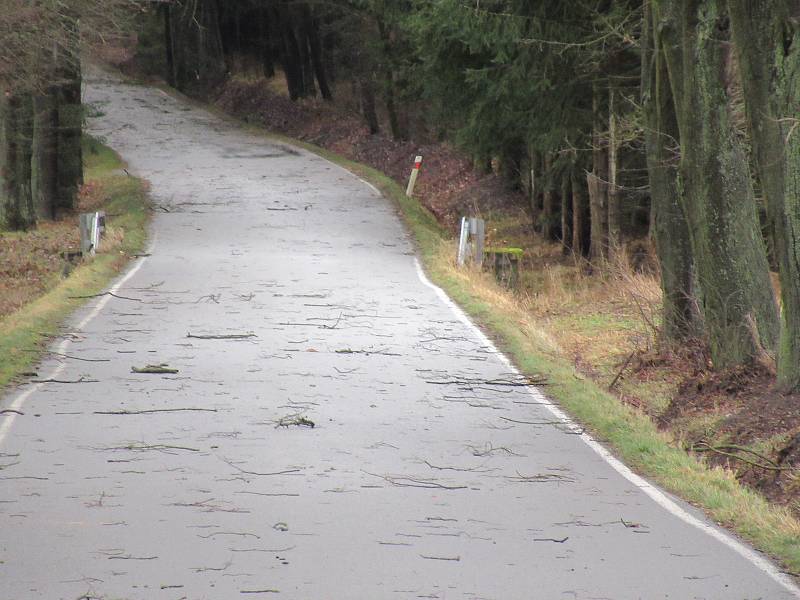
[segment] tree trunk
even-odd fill
[[[778,335],[778,314],[770,279],[764,243],[761,234],[747,157],[736,135],[729,112],[729,27],[722,0],[686,3],[681,0],[659,0],[657,27],[661,33],[661,47],[666,56],[681,142],[680,177],[680,202],[688,222],[703,311],[715,367],[727,367],[749,362],[775,347]]]
[[[167,84],[172,87],[176,87],[175,59],[174,55],[173,32],[171,9],[169,5],[163,4],[160,8],[163,16],[164,30],[165,57],[166,73],[165,73]]]
[[[32,100],[29,94],[8,92],[3,102],[3,129],[2,150],[0,157],[0,174],[2,178],[2,208],[5,227],[11,230],[25,230],[35,224],[31,193],[32,104]]]
[[[385,24],[380,18],[376,18],[379,35],[382,42],[383,50],[383,61],[384,65],[383,74],[384,81],[383,82],[385,101],[391,130],[393,139],[398,141],[406,139],[405,132],[402,127],[395,100],[395,88],[392,44],[389,32]]]
[[[795,23],[790,21],[792,3],[785,0],[767,0],[760,2],[737,0],[728,0],[733,34],[740,70],[748,122],[758,175],[767,205],[767,212],[781,283],[781,329],[777,358],[778,384],[784,391],[800,392],[800,240],[800,138],[797,132],[797,107],[800,100],[800,34]]]
[[[591,241],[590,258],[596,262],[602,262],[607,258],[608,238],[608,188],[607,184],[608,172],[608,166],[607,147],[605,146],[601,130],[604,120],[601,112],[599,98],[600,90],[596,83],[593,89],[593,114],[594,122],[592,136],[592,172],[587,175],[587,184],[589,197],[591,228]]]
[[[650,2],[645,4],[642,41],[642,101],[644,110],[646,154],[651,194],[651,232],[660,266],[662,296],[662,314],[661,341],[667,345],[675,345],[701,333],[701,325],[695,301],[692,252],[688,226],[679,202],[677,143],[679,135],[673,99],[664,55],[660,50],[659,34],[654,29]]]
[[[273,5],[276,28],[280,35],[281,47],[281,60],[287,84],[288,92],[291,100],[296,100],[304,95],[303,81],[300,55],[298,45],[294,33],[289,12],[284,0],[280,0]]]
[[[616,88],[610,84],[609,89],[609,110],[608,121],[609,125],[608,142],[608,250],[609,258],[614,261],[618,260],[623,253],[622,226],[622,207],[621,203],[622,197],[617,184],[618,170],[618,150],[616,104]]]
[[[308,42],[312,67],[319,87],[321,96],[326,100],[332,100],[332,93],[330,89],[325,71],[322,46],[319,35],[319,30],[317,22],[310,7],[305,3],[301,5],[303,29]]]
[[[305,97],[310,96],[316,96],[316,88],[314,78],[314,70],[311,57],[310,42],[307,29],[304,22],[305,18],[302,9],[306,3],[300,3],[298,12],[300,13],[293,21],[298,24],[297,31],[295,35],[299,52],[300,62],[302,77],[302,89],[301,96]]]
[[[542,234],[545,240],[552,241],[557,241],[559,238],[557,231],[559,220],[557,208],[558,199],[555,189],[555,181],[552,171],[552,154],[546,153],[544,159],[543,194],[543,203],[541,217]]]
[[[47,93],[35,97],[33,101],[34,118],[33,127],[33,143],[32,152],[33,156],[31,188],[35,213],[38,219],[52,220],[58,216],[59,203],[58,196],[59,191],[58,166],[59,155],[58,151],[59,121],[58,97],[55,89],[49,88]]]
[[[591,237],[589,207],[586,190],[584,184],[584,179],[577,174],[577,169],[574,169],[571,176],[572,182],[572,203],[573,207],[572,218],[572,250],[574,255],[588,257],[590,251]]]
[[[365,74],[360,80],[359,85],[361,97],[361,105],[362,113],[366,121],[369,128],[370,134],[377,134],[380,130],[378,118],[376,110],[374,90],[373,83],[369,74]]]
[[[262,4],[259,10],[261,31],[261,54],[262,72],[265,77],[269,79],[275,76],[275,64],[273,53],[273,39],[271,27],[271,22],[268,4]]]
[[[529,146],[528,154],[529,158],[529,201],[532,224],[534,231],[538,230],[540,218],[539,193],[539,189],[540,185],[539,178],[537,171],[539,167],[540,159],[539,153],[533,147]]]
[[[561,220],[561,233],[560,238],[562,246],[562,250],[565,255],[568,255],[572,249],[572,232],[571,230],[573,217],[572,213],[574,209],[572,195],[571,169],[567,169],[562,176],[561,183],[561,208],[560,212]]]
[[[78,191],[83,182],[82,129],[83,125],[82,86],[82,73],[79,25],[76,18],[67,15],[63,24],[70,37],[64,48],[57,53],[56,66],[58,121],[57,158],[58,182],[57,203],[53,212],[56,217],[74,209]]]

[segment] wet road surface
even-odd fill
[[[22,410],[0,416],[0,600],[288,598],[296,600],[465,599],[656,599],[773,600],[799,597],[773,567],[696,515],[611,463],[538,392],[523,385],[495,349],[420,276],[410,241],[390,204],[365,183],[315,155],[255,136],[153,89],[125,85],[97,73],[88,81],[87,100],[99,110],[90,127],[123,155],[133,172],[150,180],[157,205],[151,256],[139,259],[109,295],[94,300],[73,317],[38,372],[54,382],[25,386],[3,399],[1,407]],[[133,373],[146,365],[164,365],[175,373]]]

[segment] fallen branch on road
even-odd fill
[[[67,297],[70,299],[87,299],[96,298],[104,296],[109,296],[120,299],[139,302],[143,301],[140,299],[123,296],[114,293],[110,291],[100,293],[91,295],[71,296]]]
[[[147,365],[144,367],[132,367],[131,370],[132,373],[141,374],[175,374],[180,373],[178,369],[169,368],[166,363],[162,363],[157,365]]]
[[[197,339],[214,340],[237,340],[246,339],[250,338],[257,337],[255,333],[239,334],[219,334],[207,335],[187,333],[187,338]]]
[[[166,409],[155,409],[133,410],[96,411],[92,414],[101,415],[136,415],[156,413],[187,412],[185,411],[212,412],[218,412],[217,409],[201,408],[170,408]]]

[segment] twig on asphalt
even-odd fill
[[[131,443],[127,445],[111,447],[100,448],[100,450],[113,451],[121,450],[134,451],[159,451],[168,453],[172,450],[179,450],[191,452],[200,452],[200,449],[190,447],[174,445],[160,444]]]
[[[169,368],[165,362],[160,364],[149,364],[144,367],[132,367],[130,372],[137,374],[175,374],[179,373],[179,369]]]
[[[205,539],[209,539],[219,535],[226,535],[246,537],[253,537],[257,539],[262,539],[259,535],[253,533],[247,532],[233,532],[223,531],[221,532],[215,532],[208,535],[198,535],[197,537]]]
[[[277,428],[295,426],[300,427],[315,428],[315,423],[299,413],[297,414],[288,415],[279,419],[275,426]]]
[[[513,481],[528,483],[565,482],[574,483],[575,479],[567,476],[555,474],[542,473],[531,475],[523,475],[517,471],[517,476],[506,477],[506,479]]]
[[[570,423],[563,421],[548,420],[546,421],[528,421],[512,419],[507,417],[500,416],[499,418],[506,421],[519,424],[536,425],[567,425]]]
[[[246,339],[250,338],[257,337],[255,333],[237,334],[221,334],[207,335],[187,333],[187,338],[197,339],[214,340],[237,340]]]
[[[72,355],[70,355],[50,350],[46,351],[47,354],[64,358],[86,362],[111,362],[111,359],[96,359],[84,358]],[[40,352],[37,350],[29,349],[25,351],[27,352],[36,353]]]
[[[355,350],[348,348],[334,350],[336,354],[361,354],[369,356],[370,355],[398,356],[403,356],[397,353],[392,353],[385,350],[368,350],[364,349],[360,350]]]
[[[89,379],[82,376],[76,380],[61,380],[52,378],[48,379],[40,380],[30,380],[30,383],[47,383],[68,384],[91,383],[98,383],[100,380],[93,379]]]
[[[447,470],[461,472],[472,472],[483,473],[492,471],[494,469],[484,469],[481,467],[464,468],[445,466],[438,466],[433,464],[426,460],[422,461],[430,468],[436,470]]]
[[[490,456],[495,453],[502,452],[511,456],[523,456],[505,447],[495,447],[489,442],[482,448],[471,445],[467,445],[467,449],[475,456],[479,457]]]
[[[137,298],[133,298],[119,295],[110,291],[106,291],[101,293],[89,295],[73,296],[69,296],[69,299],[85,299],[96,298],[108,295],[109,296],[120,299],[139,302],[142,302],[142,300]]]
[[[195,301],[195,303],[205,302],[207,303],[212,302],[219,305],[219,301],[222,294],[213,295],[215,294],[211,294],[202,296]]]
[[[96,411],[92,414],[101,415],[138,415],[156,413],[187,412],[189,411],[208,412],[218,412],[217,409],[201,408],[170,408],[166,409],[155,409],[133,410]]]
[[[365,471],[361,471],[371,476],[380,478],[395,486],[402,487],[413,487],[427,489],[432,489],[455,490],[468,489],[468,486],[458,485],[452,486],[439,483],[435,481],[418,479],[407,477],[394,477],[386,475],[381,475],[372,473]]]
[[[227,459],[220,457],[220,461],[221,460],[230,466],[242,473],[257,476],[269,476],[289,474],[302,472],[302,469],[287,469],[282,471],[272,472],[256,472],[243,469],[231,461]]]

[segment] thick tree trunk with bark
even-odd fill
[[[778,314],[770,280],[764,243],[761,234],[747,158],[734,130],[729,109],[729,25],[721,0],[709,0],[701,3],[676,0],[658,0],[656,26],[661,33],[661,48],[666,56],[681,142],[680,179],[680,201],[688,223],[703,312],[715,367],[726,367],[746,363],[775,347],[778,335]]]
[[[57,164],[58,172],[58,183],[57,204],[53,212],[56,217],[74,209],[78,191],[83,182],[82,129],[83,125],[82,86],[82,73],[77,25],[76,21],[74,25],[72,45],[69,52],[61,52],[58,58],[57,78],[58,134],[57,144],[58,152]]]
[[[280,36],[280,43],[281,49],[280,56],[290,98],[294,100],[304,96],[304,83],[300,53],[289,11],[285,0],[279,0],[273,4],[273,15],[277,31]]]
[[[654,30],[652,14],[649,1],[645,6],[642,41],[642,97],[647,161],[651,195],[651,232],[659,262],[663,297],[661,341],[668,345],[675,345],[701,333],[701,326],[694,295],[693,262],[688,226],[679,202],[678,183],[678,130],[672,93],[664,55],[659,49],[661,45],[658,32]]]
[[[571,176],[572,182],[572,250],[574,255],[588,257],[590,250],[591,239],[590,216],[590,212],[587,193],[585,187],[585,180],[582,176],[578,177],[578,170],[574,169]]]
[[[261,38],[261,56],[262,72],[265,77],[269,79],[275,76],[275,64],[273,44],[273,35],[269,6],[265,3],[260,6],[259,11]]]
[[[59,189],[59,155],[58,151],[59,123],[58,96],[55,90],[51,87],[43,94],[34,97],[33,104],[34,115],[33,130],[32,194],[35,213],[37,218],[49,220],[56,218],[60,203],[58,199]]]
[[[539,226],[541,209],[540,211],[539,197],[540,177],[539,172],[540,154],[533,148],[529,146],[528,155],[529,162],[528,167],[529,191],[528,196],[532,223],[534,231],[538,230]]]
[[[728,0],[734,38],[740,69],[747,116],[759,178],[767,204],[767,211],[781,283],[782,324],[777,359],[778,383],[786,391],[800,392],[800,135],[798,131],[798,104],[800,100],[800,34],[797,23],[800,11],[796,3],[788,0]]]
[[[297,10],[293,11],[293,22],[297,24],[295,36],[297,43],[299,53],[302,78],[302,91],[301,96],[316,96],[317,92],[315,82],[308,32],[305,26],[305,16],[302,9],[306,4],[300,4]]]
[[[556,241],[559,239],[558,232],[559,219],[557,207],[559,201],[555,186],[556,182],[553,176],[552,169],[552,155],[548,152],[544,158],[544,170],[542,195],[543,199],[541,218],[540,217],[542,236],[549,241]]]
[[[359,80],[359,89],[361,97],[361,110],[369,129],[371,135],[377,134],[380,130],[375,101],[374,86],[370,75],[366,74]]]
[[[571,232],[573,218],[572,214],[574,209],[573,205],[572,192],[571,169],[566,169],[561,178],[561,195],[560,218],[560,229],[561,227],[560,237],[563,254],[569,254],[572,249],[572,230]]]
[[[2,101],[2,137],[0,147],[0,172],[2,200],[2,214],[5,227],[11,230],[26,230],[35,224],[34,212],[32,204],[31,185],[32,131],[32,100],[29,94],[22,93],[7,92]]]
[[[308,46],[310,53],[311,64],[318,84],[321,96],[326,100],[332,100],[332,94],[325,71],[325,67],[323,57],[323,48],[320,40],[318,24],[310,7],[305,3],[301,5],[302,23],[304,34],[308,41]]]
[[[398,109],[396,103],[396,87],[394,79],[393,57],[392,40],[387,26],[380,18],[376,18],[376,23],[383,48],[383,79],[384,97],[393,139],[398,140],[405,140],[407,136],[402,124]]]
[[[162,13],[164,32],[166,79],[168,85],[172,87],[176,87],[176,73],[173,38],[172,13],[170,6],[164,3],[160,8]]]

